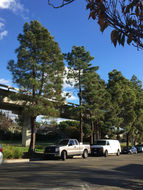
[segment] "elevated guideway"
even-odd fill
[[[31,137],[31,116],[27,113],[23,114],[24,105],[25,106],[27,105],[25,104],[24,104],[24,100],[12,100],[10,97],[12,94],[19,93],[19,89],[12,87],[6,85],[0,84],[0,109],[5,110],[9,110],[13,112],[15,114],[22,116],[24,123],[23,121],[22,136],[22,145],[25,146],[29,146]],[[73,104],[66,102],[62,105],[63,106],[58,107],[60,115],[59,117],[62,118],[69,119],[73,119],[78,120],[79,116],[78,118],[77,109],[78,105]],[[28,95],[29,94],[25,95],[28,96]],[[42,115],[42,113],[39,114]]]

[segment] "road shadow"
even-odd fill
[[[112,171],[100,171],[102,170],[96,171],[98,174],[98,176],[95,176],[96,174],[97,173],[93,174],[94,177],[88,175],[88,177],[84,178],[83,176],[82,180],[94,185],[109,186],[122,188],[127,189],[138,190],[142,190],[143,188],[143,165],[137,164],[130,164],[122,167],[118,167],[116,168]]]
[[[76,162],[72,161],[68,161],[64,162],[63,161],[53,162],[34,162],[18,164],[8,164],[3,165],[0,169],[0,187],[6,188],[7,186],[12,187],[15,185],[18,186],[24,185],[25,188],[54,188],[61,187],[65,189],[81,189],[81,184],[86,184],[93,189],[98,186],[99,187],[109,187],[125,189],[138,190],[143,190],[143,177],[142,173],[143,169],[143,165],[137,164],[130,164],[122,167],[118,167],[113,169],[108,169],[92,167],[85,164],[83,159],[80,164],[80,160]],[[8,184],[7,182],[8,179]]]

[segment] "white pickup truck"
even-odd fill
[[[77,156],[78,155],[82,155],[83,158],[87,158],[89,153],[90,153],[90,145],[86,145],[78,142],[78,140],[74,139],[62,139],[62,141],[61,139],[57,145],[55,145],[47,146],[45,149],[44,154],[46,158],[51,157],[58,157],[63,159],[61,160],[66,160],[67,157]]]

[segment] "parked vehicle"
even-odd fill
[[[67,157],[70,157],[78,155],[82,155],[83,158],[87,158],[89,153],[90,153],[90,145],[85,145],[81,143],[77,142],[79,141],[75,139],[62,139],[57,145],[47,146],[45,149],[44,154],[46,158],[47,156],[47,158],[51,156],[54,157],[58,157],[63,159],[61,160],[66,160]]]
[[[118,140],[104,139],[99,139],[101,140],[97,140],[94,145],[91,145],[91,154],[94,156],[95,155],[99,156],[104,155],[106,158],[108,155],[115,154],[118,156],[119,156],[121,152],[121,148],[120,144]]]
[[[139,144],[135,146],[137,150],[138,154],[139,153],[143,152],[143,144]]]
[[[137,154],[137,150],[136,147],[132,146],[127,146],[123,147],[122,153],[125,154]]]
[[[0,145],[0,165],[3,161],[3,150],[1,144]]]

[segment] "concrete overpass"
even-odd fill
[[[25,105],[22,103],[25,101],[18,100],[14,100],[14,101],[9,98],[9,96],[13,94],[18,93],[19,89],[11,87],[6,85],[0,84],[0,109],[7,110],[11,110],[14,114],[21,115],[23,119],[22,136],[22,145],[25,146],[29,146],[31,137],[31,116],[27,113],[28,114],[23,114],[23,110]],[[66,103],[58,108],[59,110],[60,116],[58,117],[63,118],[70,119],[74,119],[78,120],[77,107],[78,105],[73,104],[66,102],[68,103]],[[42,113],[39,114],[42,115]]]

